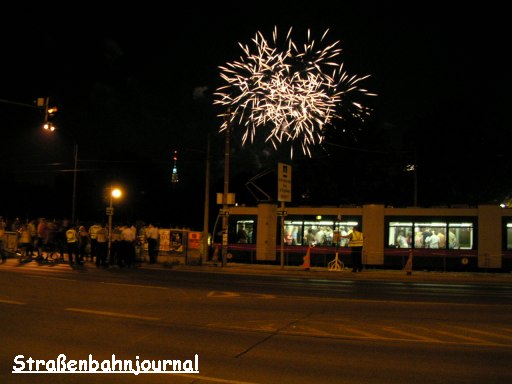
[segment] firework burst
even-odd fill
[[[335,62],[342,50],[338,47],[339,42],[323,46],[328,30],[323,35],[318,44],[312,38],[308,29],[306,44],[298,45],[292,40],[292,27],[288,32],[284,41],[280,45],[278,38],[277,28],[274,28],[272,42],[268,42],[260,31],[252,40],[253,46],[239,44],[244,54],[240,59],[219,67],[221,71],[220,77],[227,83],[216,90],[214,104],[226,107],[228,112],[221,115],[225,119],[219,131],[225,130],[229,125],[236,125],[245,129],[242,140],[244,145],[248,139],[253,142],[257,133],[264,130],[267,141],[271,141],[275,149],[284,141],[300,142],[303,153],[311,157],[310,147],[322,142],[325,127],[332,124],[333,120],[337,118],[343,119],[343,114],[348,112],[357,118],[362,119],[369,113],[369,109],[354,101],[344,104],[349,93],[357,93],[365,95],[375,95],[359,87],[359,83],[370,76],[359,77],[347,74],[342,63]],[[293,144],[291,150],[293,155]]]

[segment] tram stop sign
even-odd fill
[[[278,163],[278,201],[283,202],[292,202],[292,191],[291,187],[292,179],[292,168],[290,165],[282,163]]]

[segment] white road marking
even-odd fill
[[[27,303],[23,302],[17,301],[12,300],[0,299],[0,303],[8,304],[19,305],[24,305]]]
[[[133,314],[129,314],[114,312],[94,310],[90,309],[76,308],[65,308],[66,311],[82,313],[97,315],[113,317],[126,318],[153,321],[157,321],[161,318],[155,317],[145,316]]]

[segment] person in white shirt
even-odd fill
[[[437,233],[437,231],[433,231],[431,236],[427,237],[426,241],[425,241],[428,247],[428,248],[437,249],[439,248],[440,239]]]
[[[148,227],[147,236],[148,245],[148,249],[149,263],[152,264],[156,263],[157,258],[158,254],[158,248],[159,234],[158,227],[156,227],[152,224],[150,223]]]
[[[135,245],[136,235],[132,228],[127,226],[123,226],[120,237],[121,242],[120,243],[120,258],[119,262],[121,267],[124,266],[130,267],[135,260]]]

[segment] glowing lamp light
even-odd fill
[[[46,122],[45,124],[44,122],[43,129],[54,132],[55,130],[56,129],[54,125],[48,122]]]
[[[112,195],[112,197],[117,198],[121,197],[122,193],[122,191],[121,190],[116,188],[117,189],[113,189],[111,193]]]
[[[49,108],[47,112],[48,112],[48,114],[52,115],[56,113],[58,110],[58,108],[56,107],[53,107]]]

